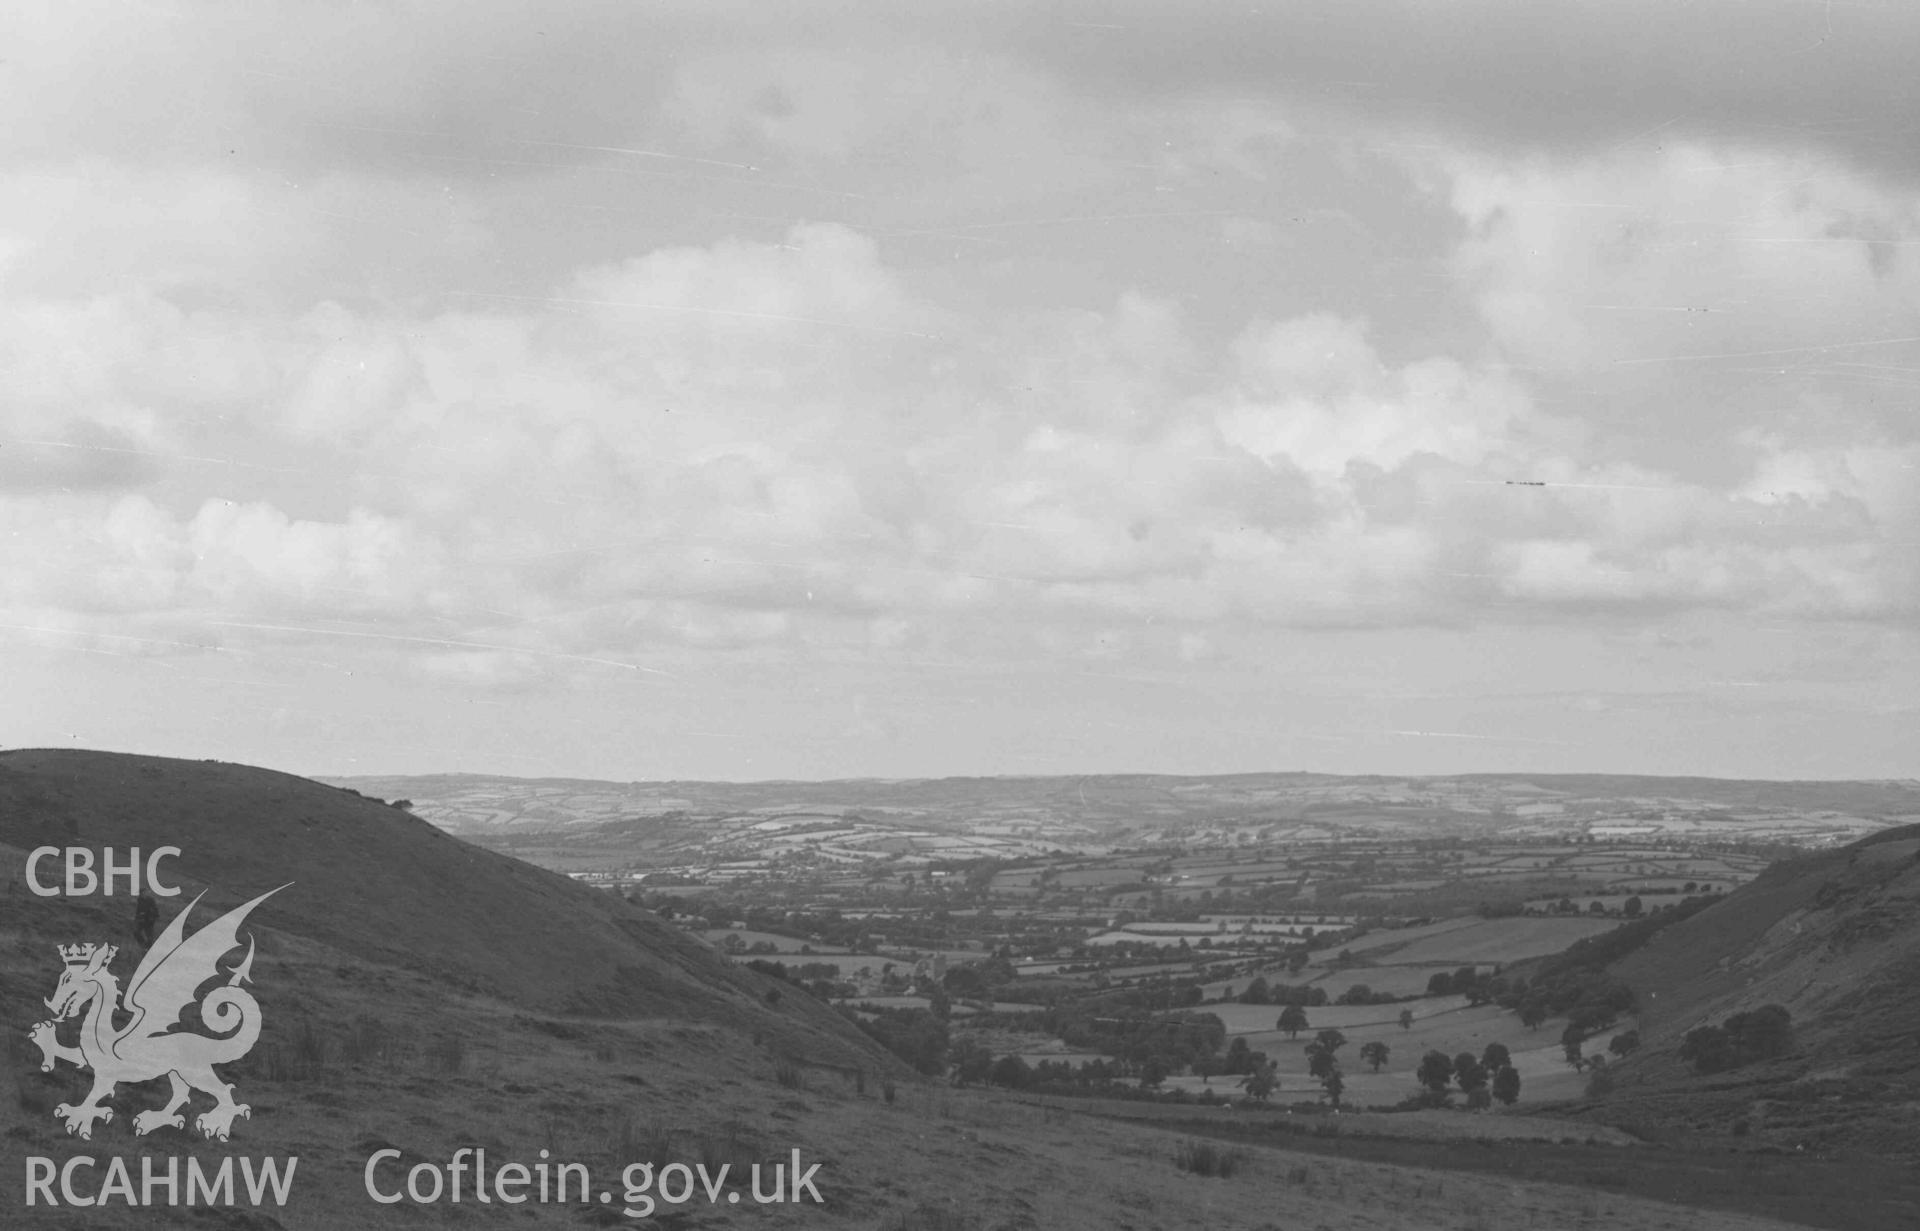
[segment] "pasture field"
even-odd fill
[[[1135,884],[1144,881],[1144,873],[1136,868],[1116,867],[1072,869],[1060,871],[1056,883],[1063,888],[1080,888]]]
[[[1346,968],[1335,971],[1319,971],[1308,981],[1314,986],[1324,988],[1330,999],[1337,1000],[1351,987],[1362,984],[1372,992],[1400,996],[1423,996],[1433,973],[1465,963],[1442,963],[1435,965],[1401,965],[1391,964],[1369,967]],[[1399,1006],[1394,1006],[1396,1014]]]
[[[893,964],[897,970],[904,964],[899,961],[868,955],[782,953],[773,955],[761,954],[746,954],[728,955],[730,960],[743,965],[752,961],[777,961],[787,966],[790,971],[799,966],[816,964],[833,966],[839,973],[839,978],[850,978],[864,967],[878,973],[884,965]]]
[[[1465,997],[1449,996],[1429,998],[1403,1004],[1367,1006],[1322,1006],[1306,1009],[1314,1030],[1331,1027],[1346,1031],[1366,1025],[1390,1025],[1398,1032],[1398,1015],[1404,1008],[1414,1011],[1417,1026],[1420,1020],[1466,1009]],[[1282,1005],[1202,1004],[1193,1011],[1212,1013],[1221,1018],[1230,1036],[1272,1031],[1274,1022],[1282,1010]]]
[[[856,1008],[889,1009],[930,1009],[930,1002],[928,997],[908,994],[889,996],[883,995],[856,997],[844,1002]],[[977,1010],[959,1001],[953,1001],[950,1006],[950,1014],[955,1017],[973,1015]]]
[[[1565,1019],[1551,1019],[1536,1030],[1527,1030],[1513,1013],[1493,1005],[1467,1007],[1460,997],[1439,1000],[1450,1007],[1416,1016],[1410,1028],[1402,1029],[1395,1016],[1356,1020],[1357,1015],[1392,1010],[1396,1016],[1399,1006],[1360,1008],[1333,1006],[1307,1010],[1309,1028],[1294,1039],[1271,1028],[1271,1017],[1258,1029],[1228,1031],[1277,1062],[1282,1093],[1274,1097],[1319,1098],[1321,1087],[1309,1073],[1304,1046],[1319,1029],[1339,1029],[1348,1041],[1339,1053],[1347,1084],[1345,1099],[1360,1105],[1396,1103],[1415,1090],[1414,1070],[1428,1049],[1452,1056],[1466,1050],[1478,1055],[1493,1041],[1507,1045],[1522,1081],[1521,1103],[1579,1098],[1586,1080],[1566,1063],[1559,1039]],[[1360,1056],[1360,1047],[1377,1040],[1390,1048],[1388,1061],[1377,1075]],[[1611,1030],[1595,1036],[1584,1045],[1587,1054],[1604,1053],[1613,1035],[1633,1028],[1633,1022],[1624,1021]],[[1235,1079],[1168,1078],[1168,1082],[1195,1090],[1231,1085]],[[1242,1009],[1273,1008],[1269,1006],[1236,1006]]]
[[[1412,927],[1376,930],[1348,941],[1343,941],[1333,953],[1315,954],[1316,959],[1323,962],[1341,950],[1358,955],[1385,947],[1402,945],[1418,940],[1461,930],[1482,921],[1474,917],[1462,917],[1442,920]]]
[[[1440,966],[1474,964],[1506,963],[1560,952],[1578,940],[1610,930],[1620,925],[1618,918],[1594,918],[1521,916],[1471,921],[1468,926],[1417,939],[1403,947],[1377,957],[1383,964]]]
[[[711,944],[719,947],[729,936],[738,937],[742,944],[749,946],[763,942],[773,945],[776,953],[781,955],[800,954],[803,946],[814,951],[807,956],[822,955],[826,956],[847,954],[848,950],[842,946],[830,945],[767,932],[745,929],[716,928],[698,933]]]

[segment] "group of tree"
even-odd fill
[[[1375,992],[1366,984],[1354,983],[1344,990],[1334,1003],[1342,1005],[1368,1005],[1395,1003],[1401,998],[1383,991]]]
[[[1587,1034],[1608,1027],[1635,1007],[1636,1000],[1632,988],[1604,969],[1594,965],[1547,964],[1529,982],[1517,980],[1497,998],[1498,1002],[1516,1012],[1522,1023],[1532,1030],[1550,1017],[1565,1016]]]
[[[1175,1072],[1218,1053],[1226,1041],[1226,1026],[1216,1014],[1185,1011],[1161,1015],[1137,1008],[1107,1009],[1099,1002],[1051,1010],[1042,1017],[1047,1029],[1070,1047],[1101,1053],[1137,1064],[1156,1057]]]
[[[1337,1058],[1338,1050],[1348,1042],[1340,1031],[1333,1029],[1320,1030],[1315,1039],[1304,1046],[1309,1063],[1309,1074],[1320,1081],[1334,1108],[1339,1108],[1344,1086],[1344,1077]]]
[[[925,1009],[881,1009],[868,1018],[845,1011],[861,1030],[922,1074],[939,1075],[947,1072],[949,1037],[946,1023]]]
[[[1325,988],[1312,985],[1270,984],[1265,977],[1256,977],[1242,990],[1237,998],[1240,1003],[1261,1005],[1270,1004],[1284,1005],[1321,1006],[1328,1003],[1328,995]]]
[[[1429,1050],[1423,1057],[1414,1075],[1423,1088],[1417,1101],[1426,1106],[1445,1106],[1451,1101],[1450,1086],[1456,1086],[1466,1097],[1466,1106],[1471,1110],[1485,1109],[1496,1099],[1509,1106],[1518,1099],[1521,1083],[1508,1049],[1501,1043],[1490,1043],[1479,1056],[1465,1050],[1452,1057],[1437,1049]]]
[[[1440,971],[1429,977],[1426,994],[1432,996],[1462,995],[1468,998],[1470,1004],[1477,1005],[1496,1000],[1511,989],[1508,981],[1500,979],[1492,972],[1480,972],[1476,966],[1463,966],[1452,972]]]
[[[1770,1004],[1757,1009],[1732,1015],[1721,1026],[1705,1025],[1688,1031],[1679,1049],[1679,1058],[1693,1066],[1696,1072],[1707,1075],[1784,1054],[1792,1044],[1791,1018],[1787,1010],[1778,1004]]]
[[[1248,1074],[1267,1063],[1266,1053],[1251,1050],[1245,1037],[1235,1037],[1222,1056],[1204,1056],[1191,1063],[1192,1071],[1205,1079],[1218,1075],[1238,1076]]]

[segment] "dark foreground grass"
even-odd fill
[[[1899,1163],[1865,1156],[1808,1156],[1737,1150],[1722,1151],[1509,1141],[1430,1142],[1352,1135],[1320,1136],[1305,1126],[1281,1122],[1221,1124],[1210,1119],[1163,1125],[1187,1134],[1303,1153],[1413,1167],[1434,1168],[1577,1186],[1684,1206],[1775,1218],[1834,1231],[1909,1231],[1920,1226],[1920,1170]]]

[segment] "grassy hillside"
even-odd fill
[[[777,989],[614,898],[448,839],[401,811],[303,780],[237,766],[70,752],[0,753],[0,989],[12,1097],[0,1100],[0,1224],[32,1228],[220,1227],[250,1231],[347,1231],[434,1226],[648,1226],[621,1216],[621,1168],[637,1161],[731,1167],[720,1201],[657,1208],[652,1221],[667,1226],[771,1225],[881,1231],[1007,1231],[1312,1226],[1344,1231],[1409,1225],[1506,1231],[1543,1227],[1777,1229],[1745,1188],[1701,1194],[1702,1209],[1646,1200],[1640,1178],[1663,1163],[1636,1146],[1539,1145],[1539,1164],[1495,1176],[1434,1151],[1384,1159],[1331,1137],[1267,1134],[1235,1144],[1228,1176],[1217,1157],[1195,1170],[1196,1124],[1126,1122],[888,1075],[891,1062],[801,993]],[[291,879],[248,923],[264,1029],[252,1052],[221,1070],[252,1110],[225,1144],[167,1127],[135,1137],[132,1114],[165,1102],[165,1080],[121,1086],[92,1142],[65,1135],[53,1110],[85,1095],[88,1077],[65,1063],[44,1074],[26,1034],[62,969],[53,945],[93,939],[128,946],[115,968],[132,968],[128,898],[45,899],[26,893],[21,864],[34,845],[157,846],[184,848],[168,875],[206,896],[195,922]],[[164,1169],[169,1160],[273,1156],[300,1159],[289,1202],[262,1210],[23,1206],[23,1159],[48,1156],[58,1166],[83,1155]],[[589,1199],[542,1205],[377,1205],[364,1194],[366,1160],[380,1149],[401,1152],[383,1183],[398,1190],[409,1166],[444,1163],[466,1147],[485,1148],[493,1162],[578,1161],[596,1180]],[[823,1201],[764,1209],[749,1199],[747,1167],[787,1160],[795,1149],[818,1165]],[[1584,1190],[1550,1182],[1560,1168],[1588,1155],[1595,1177]],[[1817,1224],[1868,1231],[1900,1225],[1877,1216]],[[1274,1125],[1284,1116],[1215,1112]]]
[[[132,917],[127,898],[30,899],[20,872],[25,853],[41,845],[152,849],[165,843],[184,852],[162,868],[185,887],[181,905],[206,888],[198,922],[269,889],[293,881],[257,919],[260,926],[320,943],[354,959],[415,970],[462,991],[495,996],[534,1010],[563,1014],[708,1022],[776,1038],[791,1050],[829,1062],[876,1065],[880,1055],[828,1008],[804,996],[781,997],[776,1008],[765,1001],[772,984],[719,958],[710,948],[613,895],[459,841],[401,810],[297,777],[239,765],[73,751],[0,752],[0,860],[4,860],[9,909],[35,939],[86,935],[125,944]],[[19,999],[9,970],[0,970],[0,991]]]
[[[1920,893],[1920,826],[1881,832],[1851,846],[1780,863],[1723,901],[1665,930],[1612,967],[1639,994],[1642,1050],[1614,1069],[1615,1090],[1592,1114],[1655,1133],[1692,1132],[1746,1148],[1849,1149],[1920,1159]],[[1697,1075],[1677,1054],[1688,1031],[1773,1003],[1788,1009],[1793,1025],[1791,1046],[1782,1055],[1715,1074]]]

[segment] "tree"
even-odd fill
[[[1627,898],[1623,906],[1623,915],[1630,919],[1639,918],[1643,913],[1643,903],[1641,897],[1636,894]]]
[[[1490,1042],[1482,1052],[1481,1063],[1488,1072],[1496,1074],[1502,1068],[1511,1066],[1511,1055],[1506,1045],[1498,1042]]]
[[[1265,1103],[1278,1085],[1277,1072],[1277,1063],[1268,1060],[1258,1066],[1238,1083],[1254,1100]]]
[[[1398,1018],[1400,1026],[1404,1030],[1410,1029],[1414,1019],[1414,1015],[1411,1009],[1402,1009]]]
[[[1715,1073],[1734,1066],[1733,1051],[1726,1031],[1720,1026],[1707,1025],[1691,1029],[1684,1037],[1677,1054],[1681,1060],[1692,1065],[1699,1074]]]
[[[1151,1056],[1143,1063],[1140,1078],[1140,1085],[1144,1090],[1158,1087],[1169,1074],[1169,1065],[1163,1057]]]
[[[1286,1032],[1290,1039],[1296,1038],[1299,1032],[1309,1028],[1310,1024],[1303,1008],[1295,1004],[1290,1004],[1285,1008],[1276,1021],[1276,1029]]]
[[[1637,1030],[1629,1030],[1613,1036],[1608,1045],[1608,1050],[1617,1057],[1623,1058],[1638,1048],[1640,1040]]]
[[[1375,1073],[1389,1060],[1390,1050],[1388,1045],[1382,1041],[1375,1040],[1364,1044],[1359,1051],[1363,1060],[1370,1065]]]
[[[1537,998],[1529,997],[1520,1004],[1518,1015],[1521,1023],[1530,1030],[1535,1030],[1546,1020],[1549,1014],[1543,1001]]]
[[[966,1043],[956,1050],[953,1060],[955,1082],[962,1086],[988,1082],[991,1078],[994,1066],[993,1058],[986,1048],[977,1043]]]
[[[1341,1098],[1344,1088],[1344,1078],[1336,1064],[1321,1079],[1322,1085],[1328,1096],[1334,1108],[1338,1109],[1341,1104]]]
[[[1694,1074],[1715,1074],[1734,1067],[1734,1050],[1724,1030],[1717,1026],[1694,1026],[1680,1042],[1680,1058],[1692,1065]]]
[[[1587,1036],[1585,1032],[1576,1024],[1570,1023],[1563,1031],[1561,1040],[1567,1062],[1577,1071],[1583,1068],[1582,1046]]]
[[[1247,1004],[1268,1004],[1270,997],[1268,981],[1263,977],[1256,977],[1241,994],[1240,1001]]]
[[[1002,1057],[993,1064],[990,1071],[991,1084],[1012,1089],[1023,1089],[1028,1085],[1032,1075],[1029,1066],[1020,1056],[1010,1054]]]
[[[1487,1083],[1489,1075],[1479,1059],[1470,1052],[1464,1050],[1453,1059],[1455,1080],[1462,1091],[1470,1095],[1475,1091],[1483,1088]]]
[[[1722,1026],[1704,1025],[1688,1032],[1679,1050],[1679,1058],[1693,1065],[1698,1073],[1712,1073],[1780,1055],[1791,1047],[1791,1024],[1789,1012],[1781,1005],[1771,1004],[1758,1009],[1732,1015]]]
[[[1484,1084],[1474,1088],[1468,1092],[1466,1104],[1469,1110],[1478,1111],[1487,1109],[1491,1105],[1492,1097]]]
[[[1492,1096],[1505,1105],[1511,1106],[1518,1098],[1521,1083],[1519,1073],[1509,1064],[1495,1073],[1492,1083]]]
[[[1588,913],[1594,915],[1605,915],[1605,904],[1599,899],[1595,899],[1589,903]]]
[[[1322,1029],[1318,1033],[1313,1044],[1308,1045],[1323,1050],[1330,1055],[1335,1053],[1349,1041],[1342,1033],[1335,1029]]]
[[[1441,971],[1430,976],[1427,986],[1427,994],[1433,996],[1442,996],[1451,994],[1454,990],[1452,973]]]
[[[1453,1061],[1444,1053],[1437,1050],[1428,1050],[1416,1071],[1417,1080],[1435,1095],[1442,1095],[1453,1078]]]
[[[1791,1045],[1790,1015],[1784,1007],[1777,1004],[1769,1004],[1758,1009],[1733,1015],[1726,1020],[1725,1027],[1742,1056],[1742,1061],[1775,1057],[1785,1052]]]

